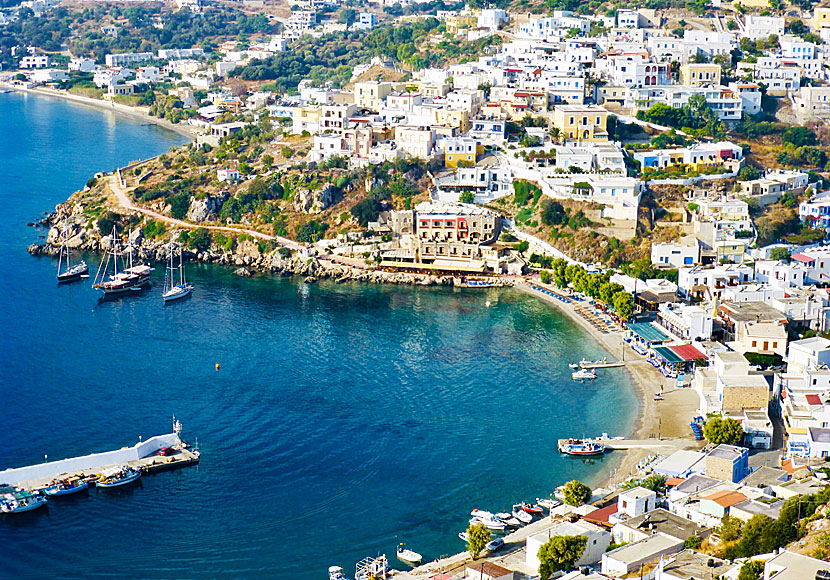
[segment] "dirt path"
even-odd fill
[[[241,234],[247,234],[257,239],[269,241],[274,241],[283,246],[293,250],[301,249],[301,244],[283,237],[269,235],[254,230],[235,227],[195,224],[167,216],[152,210],[135,205],[127,194],[127,189],[121,186],[118,171],[108,177],[108,184],[118,206],[123,209],[139,212],[158,221],[186,229],[194,229],[200,227],[213,231]]]

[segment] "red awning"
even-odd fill
[[[815,394],[807,394],[806,397],[808,404],[813,405],[822,405],[821,399],[820,399],[819,395]]]
[[[812,258],[802,253],[798,253],[792,256],[791,255],[791,259],[799,261],[805,263],[813,262],[815,258]]]
[[[709,358],[705,354],[700,351],[693,345],[689,344],[690,345],[676,345],[667,347],[674,353],[685,361],[690,361]]]

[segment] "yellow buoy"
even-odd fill
[[[215,370],[218,371],[219,371],[220,367],[220,365],[221,364],[217,363],[215,365]]]

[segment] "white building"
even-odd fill
[[[105,56],[105,62],[107,67],[124,67],[132,64],[152,61],[154,57],[153,53],[149,52],[143,52],[139,53],[131,53],[109,54]]]
[[[50,66],[50,59],[48,55],[28,55],[21,58],[18,66],[22,69],[33,69],[46,68]]]
[[[744,25],[744,30],[741,34],[742,37],[753,40],[766,39],[773,34],[779,37],[784,36],[785,26],[785,19],[781,17],[746,15]]]
[[[91,59],[83,58],[74,58],[70,60],[68,67],[68,71],[91,72],[95,71],[96,65],[95,60]]]
[[[668,267],[678,268],[700,264],[700,243],[695,239],[693,243],[688,244],[676,243],[652,243],[651,250],[651,260],[653,265]]]
[[[704,340],[710,340],[712,336],[713,320],[711,313],[698,306],[681,303],[661,303],[658,308],[658,319],[661,325],[671,333],[680,338],[687,341]]]
[[[558,536],[583,536],[587,538],[586,548],[580,560],[576,563],[576,567],[596,564],[602,557],[611,542],[611,535],[607,530],[583,520],[573,523],[565,522],[555,525],[547,530],[528,536],[526,542],[526,565],[534,570],[538,570],[540,562],[538,556],[539,549],[553,537]]]

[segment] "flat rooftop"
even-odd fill
[[[626,563],[635,563],[647,560],[652,556],[656,557],[661,553],[672,548],[683,544],[684,541],[659,532],[643,540],[622,546],[607,553],[608,557],[619,562]]]
[[[722,575],[733,567],[733,565],[724,560],[691,550],[683,550],[674,556],[669,562],[664,565],[664,573],[673,578],[677,578],[681,580],[698,580],[702,578],[717,577]],[[715,566],[708,565],[711,561]]]
[[[621,525],[640,531],[645,531],[651,528],[655,531],[664,533],[668,535],[685,541],[688,538],[697,535],[701,537],[708,536],[710,529],[698,525],[684,517],[672,513],[662,508],[658,508],[645,514],[625,520]]]
[[[721,305],[722,311],[732,320],[736,322],[766,322],[782,320],[786,320],[786,315],[763,302],[744,302],[742,303],[725,303]]]

